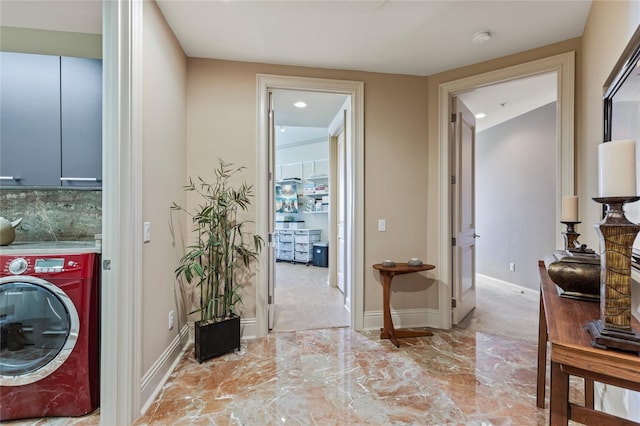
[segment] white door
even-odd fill
[[[452,324],[457,324],[476,306],[475,259],[475,205],[474,161],[475,151],[475,117],[463,103],[455,96],[452,102],[452,119],[450,135],[450,144],[453,174],[451,178],[452,190],[451,222],[452,230],[452,278],[453,282],[452,291]]]
[[[337,136],[337,183],[336,187],[337,191],[337,260],[337,286],[344,295],[345,291],[346,257],[345,232],[346,212],[345,188],[346,176],[345,145],[345,128],[343,124],[343,128]]]
[[[268,253],[268,287],[267,314],[268,330],[272,329],[274,324],[275,310],[275,278],[276,263],[274,235],[275,221],[275,113],[273,106],[272,92],[270,91],[268,95],[268,154],[268,175],[269,179],[268,188],[269,188],[268,229],[269,241],[267,245]]]

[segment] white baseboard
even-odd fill
[[[241,319],[241,339],[255,339],[257,335],[257,322],[256,318],[249,318],[247,319]]]
[[[185,325],[167,348],[141,379],[140,388],[140,401],[143,402],[141,413],[143,415],[154,400],[175,368],[190,340],[190,331],[193,327],[186,323]]]
[[[508,287],[512,288],[513,290],[522,291],[532,294],[538,295],[539,291],[526,287],[509,282],[492,277],[481,274],[476,274],[476,279],[481,280],[486,283],[490,285],[495,285],[503,288]]]
[[[439,311],[435,309],[406,309],[398,311],[392,309],[391,314],[393,322],[395,328],[403,328],[424,327],[441,328]],[[379,329],[383,327],[383,311],[366,311],[364,315],[364,330]]]

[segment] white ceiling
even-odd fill
[[[557,74],[553,72],[522,78],[484,87],[459,95],[459,97],[474,114],[485,113],[486,117],[476,119],[476,130],[481,131],[557,100]]]
[[[328,68],[417,75],[424,76],[534,48],[582,35],[591,2],[582,0],[512,1],[448,1],[353,0],[321,1],[233,1],[158,0],[159,6],[188,56]],[[471,43],[471,35],[480,30],[489,30],[493,36],[489,42],[480,45]]]
[[[187,56],[325,68],[417,75],[428,75],[542,46],[582,35],[591,4],[591,0],[473,1],[439,0],[336,0],[251,1],[235,0],[158,0],[159,5]],[[0,25],[88,33],[101,33],[101,0],[0,0]],[[508,112],[512,106],[528,103],[537,107],[547,103],[548,95],[541,96],[540,82],[533,79],[530,85],[509,86],[496,93],[497,86],[491,86],[477,93],[463,95],[473,113],[482,111],[494,117]],[[491,32],[491,39],[483,44],[472,44],[471,35],[481,29]],[[289,114],[283,106],[279,114],[283,119]],[[296,118],[298,124],[316,126],[317,122],[301,122]]]
[[[273,106],[275,113],[275,124],[282,126],[299,126],[322,127],[327,128],[347,99],[347,95],[317,92],[309,92],[289,90],[275,90],[272,96]],[[294,102],[303,101],[307,106],[303,108],[294,107]]]
[[[287,90],[275,90],[272,95],[272,100],[275,118],[276,132],[276,145],[280,146],[303,141],[313,141],[322,138],[326,139],[328,134],[328,126],[344,104],[348,96],[341,94]],[[301,100],[307,106],[302,109],[293,105]]]

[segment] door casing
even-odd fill
[[[443,265],[451,265],[451,228],[449,222],[451,215],[450,201],[451,201],[449,135],[448,130],[450,122],[453,96],[479,87],[527,76],[554,71],[557,76],[557,99],[556,136],[557,158],[556,189],[556,223],[557,247],[563,246],[560,219],[561,196],[574,194],[575,187],[574,178],[574,110],[575,52],[571,51],[561,54],[469,77],[440,84],[438,96],[439,152],[439,178],[440,186],[438,195],[439,215],[439,223],[438,250],[436,264]],[[450,285],[452,285],[451,268],[439,268],[440,275],[439,284],[439,300],[440,328],[451,329],[452,318],[451,295]]]
[[[363,330],[364,323],[364,210],[364,83],[359,81],[338,80],[257,74],[257,149],[258,153],[257,164],[258,177],[256,188],[257,215],[256,232],[266,238],[271,231],[272,225],[269,220],[269,187],[274,181],[274,176],[269,177],[268,114],[268,94],[270,90],[294,90],[328,92],[350,95],[352,104],[350,138],[352,143],[347,148],[347,160],[348,174],[346,187],[348,203],[347,216],[349,227],[347,234],[347,256],[349,260],[347,272],[347,284],[352,290],[351,308],[351,326],[357,330]],[[268,332],[268,267],[262,267],[257,270],[256,293],[256,337],[265,337]],[[268,250],[264,250],[260,257],[260,265],[268,265],[270,261]]]

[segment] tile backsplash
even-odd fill
[[[16,229],[16,242],[55,241],[72,241],[93,240],[95,235],[101,233],[102,219],[102,190],[70,190],[57,188],[45,189],[34,189],[12,188],[10,189],[0,189],[0,216],[12,221],[23,217],[21,224]]]

